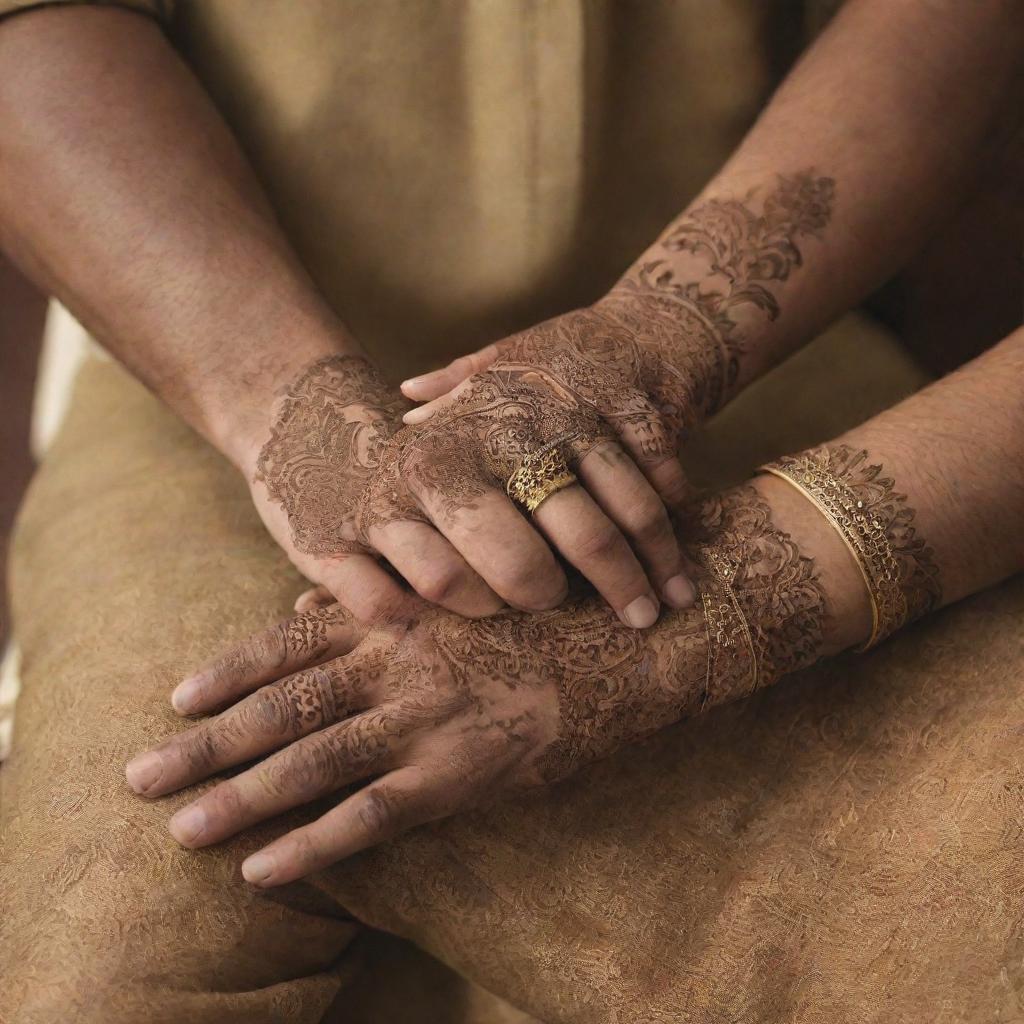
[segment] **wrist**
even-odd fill
[[[801,555],[813,561],[814,573],[824,599],[824,611],[819,656],[824,657],[859,645],[867,640],[871,632],[871,608],[863,578],[853,558],[838,532],[807,499],[784,481],[772,476],[763,475],[754,478],[751,485],[769,508],[772,524],[779,531],[789,536]]]
[[[292,384],[312,366],[326,359],[351,357],[370,364],[367,356],[349,335],[340,329],[311,329],[303,331],[293,328],[276,339],[262,337],[253,349],[260,354],[235,367],[230,367],[213,386],[209,387],[202,403],[202,431],[221,452],[250,480],[253,476],[261,449],[268,439],[282,399]]]
[[[683,424],[684,431],[704,421],[724,404],[730,385],[732,356],[715,324],[696,303],[646,286],[636,279],[627,276],[596,303],[594,308],[619,322],[626,330],[628,336],[654,357],[663,370],[648,375],[656,392],[658,383],[665,385],[663,396],[672,407],[680,378],[685,381],[689,398]]]

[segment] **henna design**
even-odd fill
[[[400,824],[404,827],[563,777],[704,707],[731,700],[814,662],[822,652],[829,607],[812,559],[803,554],[793,537],[773,525],[770,508],[755,488],[745,484],[691,508],[684,524],[689,556],[711,570],[698,575],[702,601],[686,610],[669,611],[648,631],[629,630],[596,596],[579,595],[555,611],[531,615],[511,612],[480,620],[462,619],[428,605],[417,605],[407,621],[372,630],[356,652],[279,684],[273,701],[242,714],[216,722],[170,742],[196,752],[217,750],[217,743],[260,720],[262,728],[305,733],[336,721],[256,769],[262,787],[297,804],[393,768],[415,768],[421,782],[402,797]],[[913,512],[864,452],[838,446],[827,453],[838,476],[863,494],[866,507],[889,523],[893,543],[908,562],[906,577],[915,594],[908,602],[922,609],[939,600],[932,553],[912,528]],[[237,806],[241,799],[235,779],[205,798],[207,806]],[[385,799],[366,812],[364,824],[393,822],[393,810]],[[385,838],[373,834],[353,839],[362,844]],[[246,809],[255,820],[262,813],[258,805]]]
[[[649,289],[671,295],[710,325],[724,347],[725,369],[723,392],[735,382],[745,344],[739,317],[742,306],[751,307],[770,321],[779,317],[781,305],[771,285],[785,281],[804,262],[797,241],[801,236],[820,237],[831,217],[836,181],[806,171],[791,175],[779,175],[774,189],[759,199],[763,190],[754,189],[741,199],[709,199],[688,212],[658,242],[663,254],[642,264],[619,286],[628,293]]]
[[[447,738],[446,757],[460,750],[466,782],[495,772],[494,758],[509,758],[514,767],[502,784],[507,789],[562,777],[580,766],[704,707],[749,693],[749,672],[743,676],[744,686],[733,685],[726,671],[707,677],[711,646],[720,642],[699,607],[669,614],[643,634],[625,627],[596,597],[580,597],[558,610],[532,615],[509,613],[482,620],[465,620],[430,609],[386,654],[391,673],[384,685],[388,698]],[[689,518],[695,545],[715,550],[735,568],[730,585],[750,627],[764,685],[815,660],[821,647],[825,599],[811,560],[802,555],[792,538],[772,526],[769,508],[749,485],[704,502]],[[714,589],[716,583],[709,576],[701,580],[702,589]]]
[[[662,255],[639,266],[597,304],[554,318],[500,343],[501,357],[486,370],[473,376],[450,404],[422,425],[399,432],[388,445],[378,473],[359,503],[358,530],[364,539],[373,528],[407,516],[419,506],[449,521],[491,489],[503,489],[525,455],[569,436],[561,446],[568,462],[579,461],[603,439],[621,438],[640,464],[653,465],[671,457],[695,426],[719,408],[737,377],[743,341],[741,309],[751,310],[772,321],[781,308],[773,286],[787,280],[802,261],[798,238],[820,235],[831,215],[834,180],[805,173],[780,177],[774,188],[762,196],[756,189],[742,199],[709,199],[685,215],[659,242]]]
[[[296,616],[281,625],[283,635],[286,655],[296,659],[298,668],[314,663],[331,649],[330,633],[331,627],[341,625],[350,619],[349,613],[341,606],[336,604],[310,610]]]
[[[504,343],[502,358],[473,380],[445,409],[420,426],[401,430],[388,444],[379,469],[362,499],[358,521],[361,534],[403,515],[411,503],[428,504],[433,514],[451,518],[472,504],[489,489],[502,490],[525,456],[558,441],[568,462],[576,463],[603,441],[628,434],[635,440],[640,462],[656,463],[675,454],[677,443],[708,411],[718,366],[717,347],[707,325],[694,317],[691,346],[679,349],[680,320],[676,302],[647,294],[628,306],[615,297],[604,305],[575,311],[537,326]],[[673,363],[664,355],[675,347]]]
[[[280,504],[286,513],[296,549],[309,555],[328,555],[363,552],[368,550],[357,538],[353,520],[356,499],[379,464],[386,441],[397,431],[406,404],[389,388],[372,365],[362,357],[336,355],[315,362],[289,386],[268,438],[259,455],[255,480],[265,483],[270,499]]]

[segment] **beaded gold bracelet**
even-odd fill
[[[886,522],[849,486],[831,473],[827,449],[818,449],[795,456],[787,456],[761,467],[760,471],[783,479],[804,495],[825,517],[840,535],[854,559],[864,579],[872,611],[872,631],[870,637],[858,650],[865,652],[902,627],[910,618],[907,598],[902,583],[901,567],[888,536]]]

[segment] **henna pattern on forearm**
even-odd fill
[[[661,237],[652,256],[635,267],[615,290],[627,296],[641,295],[648,290],[672,296],[687,309],[687,317],[705,322],[722,345],[724,364],[718,402],[735,382],[746,341],[740,315],[744,306],[770,321],[778,318],[782,307],[774,286],[786,281],[804,262],[798,240],[807,236],[820,238],[831,217],[835,194],[835,179],[805,171],[790,175],[779,175],[773,190],[753,189],[740,199],[709,198],[689,211]]]
[[[401,414],[409,407],[364,357],[336,355],[315,362],[289,386],[257,463],[256,479],[263,482],[271,499],[281,505],[286,513],[296,549],[310,555],[329,555],[367,551],[357,536],[353,520],[356,500],[378,466],[386,443],[401,425]]]

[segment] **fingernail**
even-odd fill
[[[201,693],[201,686],[198,678],[192,677],[179,684],[172,693],[171,702],[174,709],[180,714],[190,714],[198,703]]]
[[[199,806],[191,806],[179,811],[170,819],[169,826],[171,833],[178,842],[186,845],[192,843],[199,837],[206,827],[206,814]]]
[[[402,418],[404,423],[408,425],[414,425],[425,419],[427,414],[424,414],[423,409],[426,408],[422,406],[415,409],[411,410],[404,414]]]
[[[420,385],[427,379],[426,375],[421,375],[403,381],[400,386],[403,389],[410,387],[414,388]]]
[[[159,782],[163,772],[163,764],[160,755],[154,752],[147,752],[135,757],[126,765],[125,772],[128,783],[136,793],[143,794]]]
[[[668,579],[663,588],[663,595],[666,601],[674,608],[681,609],[692,606],[696,599],[696,591],[691,581],[686,577],[680,574]]]
[[[246,881],[256,884],[266,881],[273,873],[275,867],[273,858],[268,854],[259,851],[244,861],[242,865],[242,874]]]
[[[654,601],[649,596],[642,596],[637,598],[625,607],[623,611],[623,617],[626,623],[634,628],[641,629],[651,626],[657,620],[658,610]]]

